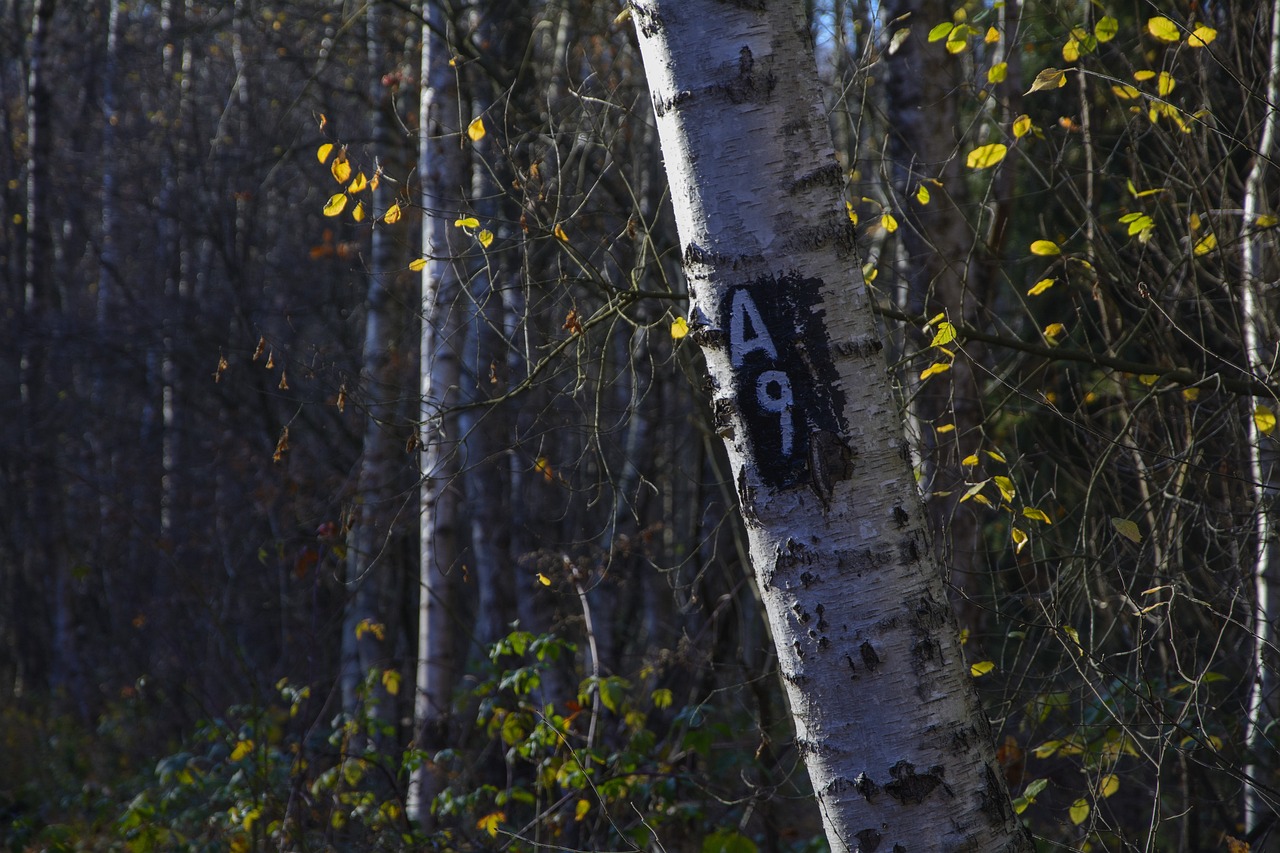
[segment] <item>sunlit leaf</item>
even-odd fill
[[[499,828],[499,824],[506,819],[505,813],[501,811],[497,811],[488,814],[480,818],[476,824],[477,828],[486,832],[492,837],[496,837]]]
[[[1217,239],[1215,234],[1210,232],[1196,242],[1193,248],[1194,255],[1198,257],[1207,254],[1212,251],[1217,247]]]
[[[466,229],[471,228],[476,228],[480,225],[479,220],[473,217],[466,217],[455,220],[454,226]]]
[[[971,665],[970,670],[973,677],[980,677],[994,670],[995,668],[995,662],[988,660],[977,662]]]
[[[1015,553],[1020,553],[1029,540],[1028,535],[1019,528],[1015,527],[1011,529],[1011,538],[1015,545]]]
[[[1007,77],[1007,62],[1000,62],[991,66],[987,73],[987,79],[989,83],[996,84],[1004,81]]]
[[[1159,40],[1166,42],[1178,42],[1181,38],[1181,34],[1176,24],[1171,20],[1162,16],[1156,16],[1148,20],[1147,29],[1150,34]]]
[[[1109,42],[1118,34],[1119,26],[1117,19],[1111,16],[1104,16],[1097,21],[1094,30],[1094,35],[1099,42],[1104,43]]]
[[[672,338],[678,340],[685,337],[689,331],[687,322],[684,317],[678,317],[671,323],[670,332]]]
[[[938,362],[931,365],[921,372],[920,376],[921,382],[930,378],[930,377],[944,373],[951,369],[951,364],[948,362]]]
[[[417,272],[422,270],[426,267],[428,262],[426,258],[418,258],[410,262],[409,267],[411,271]]]
[[[963,466],[971,467],[978,465],[980,460],[977,454],[971,454],[960,461]]]
[[[921,184],[917,191],[916,196],[917,201],[922,205],[927,205],[930,200],[930,193],[928,189],[925,185]]]
[[[973,169],[984,169],[994,166],[1003,160],[1007,152],[1007,146],[1002,143],[991,143],[976,148],[969,152],[966,161],[967,167]]]
[[[996,476],[993,479],[1003,498],[1007,502],[1011,502],[1015,496],[1016,493],[1013,481],[1008,476]]]
[[[476,236],[479,243],[486,249],[493,243],[494,237],[493,233],[485,228],[479,232]]]
[[[1143,374],[1138,377],[1140,382],[1147,387],[1154,385],[1159,379],[1159,374]]]
[[[352,212],[352,219],[357,222],[362,222],[365,217],[365,210],[362,202],[358,202]]]
[[[895,218],[888,211],[882,214],[880,225],[886,232],[891,233],[895,232],[898,228],[898,224]]]
[[[472,142],[477,142],[483,139],[486,134],[486,129],[483,121],[481,117],[477,117],[470,122],[467,128],[467,135]]]
[[[325,143],[320,146],[317,151],[317,157],[320,163],[326,163],[335,146],[333,143]]]
[[[568,242],[568,237],[561,224],[556,224],[553,230],[554,236],[564,242]]]
[[[1270,228],[1280,224],[1280,217],[1268,214],[1264,214],[1257,217],[1254,222],[1255,227],[1262,229]]]
[[[388,694],[393,696],[398,695],[402,678],[401,673],[395,669],[386,669],[382,672],[381,679],[382,685]]]
[[[1080,798],[1074,802],[1069,811],[1069,815],[1071,820],[1074,825],[1078,825],[1088,818],[1090,810],[1090,805],[1086,799]]]
[[[363,191],[368,185],[368,180],[363,172],[359,172],[349,185],[346,191],[353,193],[357,193]]]
[[[958,54],[962,52],[967,48],[969,35],[973,32],[972,28],[964,24],[957,24],[950,32],[947,37],[945,44],[946,49],[949,53]]]
[[[992,459],[1000,463],[1006,463],[1007,461],[1003,455],[997,451],[991,450],[984,450],[983,452]]]
[[[1056,280],[1047,278],[1039,281],[1028,290],[1028,295],[1033,296],[1041,295],[1049,289],[1055,284]]]
[[[1162,71],[1158,73],[1157,82],[1157,90],[1159,95],[1163,97],[1170,95],[1176,86],[1176,80],[1168,72]]]
[[[931,347],[938,347],[943,346],[955,340],[957,335],[954,325],[945,321],[938,323],[938,331],[934,336],[930,344]]]
[[[552,582],[550,578],[543,573],[539,572],[535,576],[538,583],[544,586],[550,586]]]
[[[888,55],[892,56],[899,50],[902,44],[910,34],[910,27],[904,27],[894,32],[887,49]]]
[[[846,200],[846,209],[848,217],[855,226],[858,222],[858,216],[851,203]]]
[[[1111,523],[1116,532],[1128,539],[1136,544],[1141,542],[1143,537],[1136,523],[1130,520],[1116,517],[1112,517]]]
[[[1255,424],[1258,430],[1266,435],[1271,435],[1276,428],[1277,424],[1277,417],[1274,411],[1268,405],[1260,404],[1256,406],[1253,416]]]
[[[1061,51],[1063,59],[1068,62],[1074,62],[1078,60],[1081,54],[1079,41],[1074,38],[1069,38],[1064,44]]]
[[[1028,91],[1023,95],[1058,88],[1064,86],[1066,82],[1066,70],[1050,67],[1043,70],[1037,75]]]
[[[340,156],[335,159],[331,165],[331,173],[334,179],[339,183],[346,183],[350,177],[352,171],[349,160],[344,156]]]
[[[253,739],[242,739],[237,742],[230,755],[229,760],[233,762],[238,762],[242,760],[252,752],[255,745]]]
[[[932,27],[927,36],[929,42],[935,42],[946,38],[952,31],[955,26],[953,22],[944,22]]]
[[[1182,394],[1184,400],[1192,402],[1198,399],[1200,392],[1200,388],[1184,388]]]
[[[1042,256],[1055,256],[1061,254],[1061,249],[1055,242],[1048,240],[1041,239],[1033,241],[1030,245],[1030,252],[1035,255]]]
[[[586,817],[590,810],[590,801],[586,799],[579,799],[575,805],[574,822],[580,822]]]
[[[1155,78],[1156,72],[1149,69],[1142,69],[1134,72],[1133,77],[1135,81],[1142,82]]]
[[[1111,90],[1116,96],[1124,100],[1131,100],[1140,97],[1140,90],[1127,84],[1112,85]]]
[[[1052,523],[1048,515],[1043,511],[1034,507],[1024,507],[1021,514],[1028,519],[1039,521],[1048,524]]]
[[[962,503],[972,499],[984,497],[980,493],[989,480],[985,480],[981,482],[971,485],[960,498],[959,502]],[[989,505],[990,502],[984,499],[981,502]]]
[[[323,214],[329,217],[336,216],[342,212],[346,205],[348,198],[346,194],[340,192],[332,196],[323,208]]]
[[[984,37],[984,43],[991,44],[998,42],[1000,37],[999,31],[994,26],[990,26],[987,31]]]
[[[1195,27],[1193,31],[1187,38],[1187,45],[1191,48],[1201,48],[1205,47],[1215,39],[1217,34],[1216,30],[1206,25],[1201,24]]]
[[[944,434],[949,433],[955,430],[955,424],[944,424],[936,427],[935,432],[939,434]]]
[[[660,709],[664,709],[670,707],[673,701],[673,694],[671,690],[666,688],[660,688],[655,690],[651,693],[651,697],[654,707]]]
[[[391,204],[391,206],[382,217],[383,221],[387,224],[393,224],[401,219],[402,212],[398,203]]]

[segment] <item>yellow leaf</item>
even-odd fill
[[[480,231],[477,235],[477,239],[483,247],[487,249],[492,243],[494,239],[493,233],[486,229]]]
[[[978,465],[980,460],[977,454],[972,454],[962,459],[961,465],[970,467]]]
[[[1036,747],[1032,752],[1035,757],[1042,759],[1052,757],[1062,745],[1062,740],[1050,740]]]
[[[1207,254],[1215,249],[1217,245],[1216,235],[1211,232],[1206,235],[1195,243],[1193,250],[1194,255],[1198,257]]]
[[[1095,38],[1101,43],[1105,43],[1111,40],[1117,35],[1119,28],[1117,19],[1111,16],[1104,16],[1096,22],[1094,33]]]
[[[955,424],[942,424],[935,429],[936,433],[941,434],[949,433],[955,430]]]
[[[846,201],[846,209],[848,217],[855,226],[858,222],[858,217],[856,212],[853,207],[852,203]]]
[[[989,83],[996,84],[1004,81],[1007,77],[1007,62],[1000,62],[992,66],[987,73],[987,79]]]
[[[686,319],[682,317],[678,317],[671,323],[670,332],[672,338],[678,340],[685,337],[689,331]]]
[[[973,169],[984,169],[994,166],[1003,160],[1007,152],[1007,146],[1002,143],[991,143],[974,149],[969,152],[966,161],[967,167]]]
[[[351,183],[347,188],[348,192],[355,193],[363,191],[368,185],[368,180],[363,172],[359,172]]]
[[[348,198],[345,193],[340,192],[332,196],[325,205],[323,211],[324,215],[331,217],[340,214],[346,206]]]
[[[553,231],[555,237],[564,242],[568,242],[568,237],[561,224],[556,224]]]
[[[1157,84],[1157,90],[1159,95],[1163,97],[1170,95],[1176,86],[1176,80],[1168,72],[1162,71],[1158,73]]]
[[[1142,82],[1152,79],[1157,75],[1155,71],[1148,69],[1144,69],[1134,72],[1133,76],[1135,81]]]
[[[382,218],[386,224],[393,224],[401,218],[402,212],[398,203],[394,203],[386,212]]]
[[[476,823],[476,827],[486,832],[492,837],[496,837],[500,823],[506,819],[505,813],[501,811],[497,811],[488,814],[480,818]]]
[[[1182,391],[1183,399],[1190,402],[1197,400],[1200,392],[1200,388],[1187,388]]]
[[[427,259],[423,258],[419,258],[410,262],[409,267],[410,270],[416,272],[423,270],[427,265]]]
[[[1143,537],[1136,523],[1131,520],[1113,517],[1111,523],[1116,532],[1128,539],[1136,544],[1141,542]]]
[[[350,178],[351,170],[350,162],[345,157],[340,155],[331,165],[331,174],[338,183],[345,183]]]
[[[1255,227],[1262,229],[1273,227],[1280,223],[1280,217],[1272,215],[1264,214],[1257,217],[1254,223]]]
[[[242,760],[254,750],[254,741],[250,739],[244,739],[238,741],[230,755],[230,761],[234,762],[238,762]]]
[[[972,30],[968,25],[961,24],[955,26],[948,35],[945,44],[946,49],[949,53],[958,54],[962,52],[967,48],[968,44],[967,40]]]
[[[536,578],[539,583],[544,586],[550,586],[552,582],[550,578],[544,574],[540,572],[536,574]]]
[[[1001,463],[1006,463],[1005,457],[997,451],[987,450],[983,450],[987,455],[994,460]]]
[[[1124,84],[1111,86],[1112,92],[1118,97],[1124,100],[1130,100],[1135,99],[1140,96],[1140,91],[1134,87]]]
[[[1035,255],[1042,256],[1055,256],[1061,253],[1060,247],[1052,241],[1042,239],[1034,241],[1030,244],[1030,252]]]
[[[980,677],[990,672],[995,669],[995,665],[993,661],[988,660],[973,663],[970,669],[972,677]]]
[[[468,228],[474,228],[479,227],[480,224],[477,218],[471,217],[466,217],[455,220],[454,225],[455,227]]]
[[[1061,53],[1064,60],[1068,62],[1074,62],[1078,60],[1080,56],[1080,43],[1074,38],[1069,38],[1062,48]]]
[[[992,25],[987,31],[984,37],[984,42],[990,44],[998,42],[1000,37],[999,31]]]
[[[1076,800],[1071,807],[1069,811],[1069,815],[1071,820],[1074,825],[1078,825],[1088,818],[1090,810],[1090,806],[1086,799],[1081,798]]]
[[[1181,34],[1176,24],[1171,20],[1162,16],[1157,16],[1149,19],[1147,26],[1148,32],[1160,41],[1169,42],[1176,42],[1180,40]]]
[[[1036,296],[1046,292],[1049,288],[1053,286],[1056,281],[1055,279],[1042,279],[1028,290],[1028,295],[1032,296]]]
[[[472,142],[477,142],[484,138],[486,134],[486,129],[481,117],[477,117],[470,122],[467,128],[467,134]]]
[[[1031,119],[1024,114],[1017,117],[1012,124],[1012,131],[1015,138],[1021,138],[1031,131],[1033,126]]]
[[[1011,502],[1015,496],[1015,487],[1011,478],[1004,476],[997,476],[993,478],[996,485],[1005,501]]]
[[[1138,377],[1140,382],[1147,387],[1154,385],[1159,379],[1159,374],[1143,374]]]
[[[402,678],[401,674],[398,670],[392,669],[387,669],[382,672],[381,679],[382,684],[387,693],[393,696],[398,695]]]
[[[317,157],[320,163],[326,163],[335,145],[332,143],[325,143],[320,146],[317,151]]]
[[[1192,212],[1189,218],[1189,227],[1191,232],[1194,233],[1200,229],[1201,225],[1201,220],[1198,214],[1194,212]]]
[[[363,221],[365,217],[364,207],[362,202],[358,202],[352,212],[352,218],[357,222]]]
[[[1028,541],[1028,537],[1025,532],[1015,527],[1011,529],[1011,537],[1015,545],[1015,553],[1019,553],[1024,548]]]
[[[1021,514],[1028,519],[1039,521],[1048,524],[1052,523],[1048,515],[1043,511],[1037,508],[1031,507],[1024,507]]]
[[[1024,95],[1057,88],[1064,86],[1066,82],[1066,70],[1050,67],[1043,70],[1037,75],[1028,91]]]
[[[1066,333],[1066,327],[1061,323],[1054,323],[1046,326],[1043,331],[1044,337],[1052,341]]]
[[[586,799],[579,799],[575,806],[575,814],[574,818],[575,822],[580,822],[586,817],[590,810],[590,802]]]
[[[951,369],[951,364],[946,362],[937,362],[925,369],[920,375],[921,382],[930,378],[930,377],[944,373]]]
[[[1259,431],[1266,435],[1270,435],[1275,429],[1277,425],[1277,417],[1271,408],[1266,405],[1260,404],[1255,409],[1253,417],[1255,424]]]
[[[1098,788],[1100,794],[1103,798],[1107,798],[1115,794],[1118,790],[1120,786],[1120,782],[1118,776],[1114,774],[1108,774],[1100,780]]]
[[[1193,48],[1201,48],[1205,47],[1215,39],[1217,34],[1216,30],[1206,25],[1201,24],[1195,27],[1191,35],[1188,36],[1187,43],[1188,47]]]
[[[895,232],[898,228],[898,224],[896,220],[889,212],[884,212],[881,218],[881,226],[886,232],[891,233]]]
[[[927,205],[930,200],[930,193],[927,187],[921,184],[917,191],[916,196],[917,201],[922,205]]]
[[[955,340],[957,336],[954,325],[945,321],[938,323],[938,329],[929,346],[936,347],[943,346]]]

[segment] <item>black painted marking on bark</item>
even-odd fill
[[[859,648],[859,652],[866,669],[870,672],[874,672],[881,662],[879,655],[868,641],[864,641]]]
[[[899,762],[889,769],[893,780],[884,785],[885,792],[902,803],[922,804],[932,792],[940,787],[947,793],[954,797],[954,793],[946,784],[943,778],[944,768],[940,766],[934,766],[924,773],[917,774],[913,764],[904,760]]]
[[[810,437],[817,433],[828,433],[820,449],[824,466],[832,459],[844,460],[848,450],[839,437],[848,431],[843,416],[844,399],[829,349],[829,341],[820,304],[822,281],[791,275],[778,277],[767,275],[725,291],[720,304],[720,328],[728,332],[728,347],[736,399],[762,481],[776,491],[815,482]],[[838,460],[834,466],[838,475],[846,473]],[[830,480],[830,471],[821,475]]]

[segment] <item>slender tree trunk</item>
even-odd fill
[[[1268,808],[1255,783],[1272,788],[1275,778],[1274,727],[1280,718],[1280,681],[1277,677],[1277,622],[1280,618],[1280,536],[1275,517],[1280,484],[1276,481],[1280,454],[1275,434],[1263,434],[1254,418],[1249,418],[1250,461],[1257,505],[1254,518],[1256,542],[1254,573],[1254,682],[1250,689],[1247,713],[1247,741],[1249,762],[1245,770],[1245,833],[1250,836],[1276,813],[1274,801]],[[1265,181],[1280,123],[1280,0],[1271,0],[1267,80],[1262,135],[1245,185],[1242,227],[1242,310],[1248,374],[1258,379],[1269,382],[1268,365],[1274,365],[1276,320],[1267,307],[1266,291],[1275,278],[1264,273],[1264,248],[1268,238],[1256,224],[1257,216],[1265,211],[1267,188]],[[1280,411],[1275,400],[1259,400],[1274,411]]]
[[[776,644],[797,733],[833,850],[1026,850],[1031,848],[1012,810],[996,760],[990,729],[970,683],[938,563],[933,555],[865,288],[854,278],[853,235],[843,212],[841,177],[820,97],[802,3],[726,5],[704,0],[649,0],[632,6],[662,140],[692,300],[692,337],[702,346],[712,378],[712,407],[733,467],[756,575]]]
[[[427,262],[421,280],[422,313],[420,393],[422,404],[422,481],[420,493],[420,592],[414,725],[416,746],[430,754],[445,745],[449,721],[449,710],[457,669],[452,634],[456,628],[450,587],[457,556],[457,501],[453,476],[456,471],[456,419],[447,412],[456,403],[463,310],[458,304],[461,286],[454,260],[458,252],[451,243],[462,233],[451,224],[460,215],[469,178],[463,153],[458,88],[446,37],[448,22],[440,3],[426,3],[422,37],[419,170],[423,208],[422,243]],[[427,827],[432,823],[430,804],[444,782],[430,759],[412,773],[407,806],[410,817]]]

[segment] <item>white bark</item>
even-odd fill
[[[833,850],[1022,850],[1030,848],[1008,801],[987,723],[969,680],[938,563],[933,557],[866,291],[857,278],[852,236],[840,193],[842,178],[821,104],[802,3],[724,4],[701,0],[648,0],[633,7],[658,121],[690,288],[693,337],[703,348],[713,383],[713,411],[733,465],[757,579],[773,633],[798,735]]]
[[[422,244],[428,263],[422,274],[422,314],[420,394],[422,403],[422,481],[420,493],[420,593],[414,727],[417,747],[430,751],[442,747],[455,675],[449,574],[457,558],[456,498],[450,482],[455,471],[456,419],[446,416],[447,408],[456,401],[463,312],[457,304],[460,290],[451,240],[460,229],[453,228],[468,177],[462,152],[459,102],[455,75],[445,37],[447,21],[439,3],[426,3],[422,40],[419,171],[422,188]],[[407,806],[410,818],[427,826],[431,825],[430,804],[443,782],[429,761],[411,775]]]
[[[1277,722],[1276,622],[1280,617],[1280,590],[1273,575],[1280,565],[1280,544],[1275,523],[1277,483],[1275,468],[1279,455],[1274,437],[1263,434],[1252,417],[1248,418],[1251,471],[1257,503],[1254,519],[1256,542],[1254,573],[1255,598],[1254,635],[1254,680],[1249,693],[1247,712],[1247,744],[1250,760],[1244,771],[1246,779],[1244,805],[1246,835],[1250,835],[1275,812],[1275,802],[1268,805],[1254,781],[1268,785],[1276,765],[1269,742],[1276,735],[1270,730]],[[1276,140],[1280,118],[1276,105],[1280,98],[1280,0],[1271,3],[1268,68],[1263,129],[1244,191],[1241,251],[1244,277],[1242,284],[1242,309],[1248,374],[1266,382],[1268,367],[1272,362],[1274,319],[1268,315],[1264,295],[1267,284],[1263,261],[1265,235],[1254,223],[1264,210],[1267,188],[1264,182]],[[1264,399],[1257,402],[1278,411],[1275,400]]]

